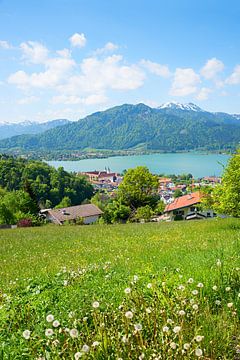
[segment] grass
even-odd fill
[[[192,359],[235,359],[239,358],[240,274],[240,222],[236,219],[158,224],[146,224],[71,226],[58,227],[52,226],[0,231],[0,359],[75,359],[82,357],[92,359]],[[45,319],[50,313],[61,323],[56,328]],[[46,328],[54,331],[52,336],[45,335]],[[30,330],[30,338],[25,340],[26,335],[25,330]],[[100,305],[95,308],[91,305],[97,301]],[[78,336],[73,338],[73,328]],[[173,330],[180,326],[179,333]]]

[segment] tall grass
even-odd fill
[[[240,291],[240,224],[238,220],[229,219],[187,223],[153,224],[135,224],[110,226],[60,227],[50,226],[33,229],[4,230],[0,232],[0,359],[76,359],[80,358],[101,359],[238,359],[240,351],[239,343]]]

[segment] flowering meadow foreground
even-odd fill
[[[186,223],[77,226],[31,228],[0,231],[0,359],[136,359],[240,359],[240,223],[237,219],[215,220]]]

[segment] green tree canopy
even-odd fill
[[[154,206],[159,199],[157,191],[158,191],[158,177],[150,173],[147,167],[143,166],[139,166],[133,169],[129,169],[126,173],[122,182],[119,187],[118,192],[118,198],[120,202],[130,206],[131,208],[136,209],[141,206],[145,206],[147,205]]]
[[[240,150],[235,154],[235,155],[231,157],[225,170],[222,179],[222,183],[214,189],[213,194],[214,203],[213,207],[216,212],[222,214],[227,214],[236,217],[240,217]]]

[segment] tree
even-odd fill
[[[225,167],[224,173],[222,179],[222,183],[215,188],[213,192],[213,197],[214,201],[213,208],[217,213],[227,214],[236,217],[240,217],[240,150],[238,150],[236,154],[230,158],[226,168]]]
[[[149,205],[147,205],[143,207],[139,207],[136,212],[135,217],[135,219],[139,221],[143,220],[146,221],[150,221],[150,220],[154,213]]]
[[[181,197],[183,194],[181,190],[180,189],[176,189],[174,192],[173,197],[176,198]]]
[[[154,212],[156,215],[160,215],[164,212],[165,206],[166,206],[162,200],[159,200],[154,210]]]
[[[71,205],[71,201],[69,197],[65,196],[57,206],[55,207],[56,209],[61,208],[70,207]]]
[[[126,173],[122,182],[119,186],[118,193],[118,198],[121,203],[128,205],[133,209],[137,209],[139,207],[149,205],[154,206],[159,199],[158,192],[158,177],[150,173],[147,167],[139,166],[133,169],[129,169]]]
[[[113,201],[113,202],[108,204],[105,208],[103,215],[103,218],[106,223],[124,222],[125,221],[128,219],[131,213],[131,211],[130,207],[120,203],[117,201]]]

